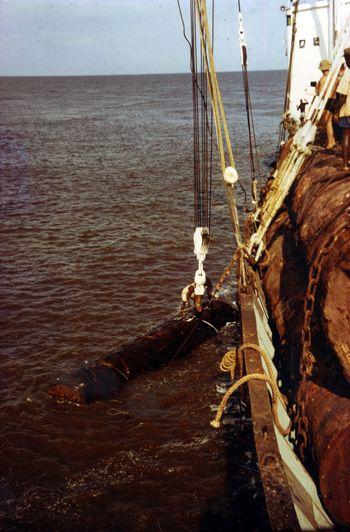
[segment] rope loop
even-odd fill
[[[279,399],[284,405],[288,404],[285,398],[281,393],[277,385],[273,372],[272,362],[266,353],[259,345],[250,342],[242,344],[239,348],[229,350],[224,356],[219,367],[223,371],[230,371],[232,379],[234,376],[238,358],[239,367],[243,368],[243,353],[245,349],[252,349],[259,353],[263,359],[267,367],[268,374],[262,373],[252,373],[239,378],[227,391],[222,400],[217,411],[215,419],[210,424],[215,428],[219,428],[222,416],[228,401],[232,394],[241,386],[247,382],[253,380],[266,382],[270,386],[271,396],[271,407],[274,423],[282,436],[286,436],[290,434],[291,428],[291,421],[286,429],[281,424],[278,415],[278,403]]]
[[[238,357],[238,373],[241,378],[243,370],[242,365],[242,360],[237,353],[237,348],[234,348],[228,351],[227,351],[222,360],[220,366],[221,371],[225,372],[229,372],[232,380],[235,378],[235,373],[236,369],[237,359]]]

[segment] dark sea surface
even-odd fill
[[[0,78],[0,187],[1,197],[0,226],[1,257],[0,298],[1,344],[0,373],[0,452],[0,522],[2,530],[115,530],[119,531],[262,530],[267,524],[251,442],[249,423],[237,424],[216,432],[209,424],[214,415],[210,407],[222,400],[216,389],[219,359],[237,340],[237,324],[231,324],[219,336],[169,366],[137,378],[122,389],[118,399],[82,407],[54,403],[48,397],[45,389],[59,377],[108,352],[122,342],[142,333],[178,310],[182,288],[192,281],[196,266],[193,248],[192,133],[192,95],[189,75],[41,78]],[[250,79],[256,130],[263,174],[267,175],[275,150],[283,103],[285,72],[251,72]],[[246,120],[241,75],[227,73],[220,76],[238,170],[244,185],[248,187],[249,165]],[[234,242],[217,163],[214,172],[212,228],[213,242],[204,267],[215,282],[232,257]],[[238,187],[239,210],[244,217],[243,193]]]

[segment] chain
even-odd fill
[[[240,249],[237,249],[232,258],[229,264],[224,270],[219,280],[215,286],[213,293],[213,298],[217,292],[221,289],[223,284],[226,279],[230,274],[238,260],[240,255]]]
[[[228,266],[224,270],[219,280],[215,286],[212,297],[215,297],[216,293],[222,288],[222,286],[226,279],[231,273],[235,265],[239,260],[243,261],[244,257],[253,268],[258,264],[256,262],[251,256],[246,245],[242,244],[235,252]],[[243,281],[243,286],[247,285]]]
[[[338,239],[340,235],[345,229],[349,227],[349,221],[340,225],[335,232],[328,237],[325,242],[319,249],[309,271],[307,291],[304,301],[304,319],[301,337],[302,351],[302,355],[299,368],[302,379],[305,382],[308,378],[312,376],[314,366],[316,359],[311,350],[312,339],[311,322],[314,310],[316,298],[316,293],[322,271],[322,266],[324,261],[330,250]],[[298,439],[299,441],[298,446],[301,457],[304,458],[307,441],[308,420],[305,414],[305,399],[301,398],[297,411],[295,422],[297,426]]]
[[[302,359],[300,365],[300,374],[305,379],[311,376],[313,372],[313,367],[316,360],[311,351],[312,336],[311,331],[311,321],[314,310],[316,297],[316,293],[319,281],[322,271],[322,265],[330,250],[338,239],[341,233],[349,226],[349,222],[346,222],[338,227],[335,233],[329,236],[323,245],[319,249],[317,254],[309,270],[308,285],[304,303],[304,319],[301,338],[302,346]]]
[[[302,398],[298,406],[297,415],[295,421],[297,433],[297,443],[300,455],[303,461],[305,457],[305,451],[307,446],[308,440],[307,434],[308,428],[308,419],[305,413],[305,402],[303,398]]]

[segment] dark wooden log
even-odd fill
[[[335,241],[331,243],[329,250],[322,262],[317,301],[324,333],[340,362],[345,376],[350,383],[350,233],[350,177],[348,172],[342,170],[342,161],[340,156],[318,153],[307,165],[303,173],[295,186],[289,203],[291,212],[294,219],[301,245],[305,253],[310,268],[318,252],[325,244],[329,238],[336,237]],[[342,227],[347,228],[341,232]]]
[[[339,525],[349,526],[350,522],[350,403],[349,397],[339,395],[331,391],[326,386],[310,381],[301,384],[298,394],[300,402],[304,398],[305,404],[305,412],[309,423],[308,432],[311,441],[318,470],[320,490],[324,504],[333,520]]]
[[[278,367],[280,375],[286,387],[283,392],[289,396],[295,392],[300,379],[299,368],[299,362],[301,347],[301,334],[304,316],[303,305],[307,284],[307,269],[304,254],[296,245],[295,232],[288,210],[284,206],[268,231],[267,238],[268,262],[267,267],[262,269],[262,279],[273,328],[275,339],[278,343],[280,357]]]
[[[113,398],[124,383],[145,371],[158,368],[170,363],[173,359],[184,355],[209,338],[216,335],[219,329],[223,327],[226,323],[237,319],[236,311],[233,306],[221,300],[216,300],[199,315],[193,312],[183,317],[176,316],[169,319],[139,338],[123,344],[116,350],[105,357],[95,361],[77,370],[71,374],[58,379],[58,382],[49,387],[48,393],[51,398],[62,401],[67,401],[79,404],[88,403],[98,400]]]
[[[301,383],[298,369],[301,352],[301,329],[304,317],[303,304],[307,287],[307,278],[310,267],[323,244],[350,221],[348,206],[350,199],[350,176],[343,171],[341,157],[320,152],[309,161],[267,234],[267,247],[269,259],[262,273],[262,279],[273,323],[281,361],[282,375],[294,377],[295,381],[291,387],[297,394],[297,404],[304,402],[309,425],[307,432],[308,442],[318,474],[320,492],[326,508],[336,523],[345,526],[350,526],[350,439],[350,387],[348,383],[350,374],[350,282],[349,273],[350,245],[350,227],[339,233],[337,238],[331,245],[321,264],[321,275],[316,295],[316,305],[312,322],[312,351],[317,359],[311,379]]]

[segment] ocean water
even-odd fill
[[[178,310],[182,288],[192,281],[196,265],[193,253],[192,126],[191,78],[187,75],[39,78],[0,78],[0,240],[1,244],[0,311],[0,395],[1,456],[0,467],[0,519],[4,530],[224,530],[265,529],[266,519],[248,421],[217,432],[208,425],[213,415],[209,406],[221,401],[216,389],[219,361],[227,346],[237,342],[237,325],[233,324],[219,336],[170,366],[138,378],[123,389],[117,399],[85,407],[57,404],[49,400],[45,390],[55,379],[112,350],[120,343],[140,334]],[[285,72],[251,72],[250,81],[262,175],[267,177],[274,156],[284,96]],[[238,169],[248,197],[246,206],[240,186],[237,190],[241,218],[249,206],[249,160],[243,89],[239,72],[219,75]],[[205,268],[214,283],[232,257],[235,244],[215,157],[212,217],[212,242]]]

